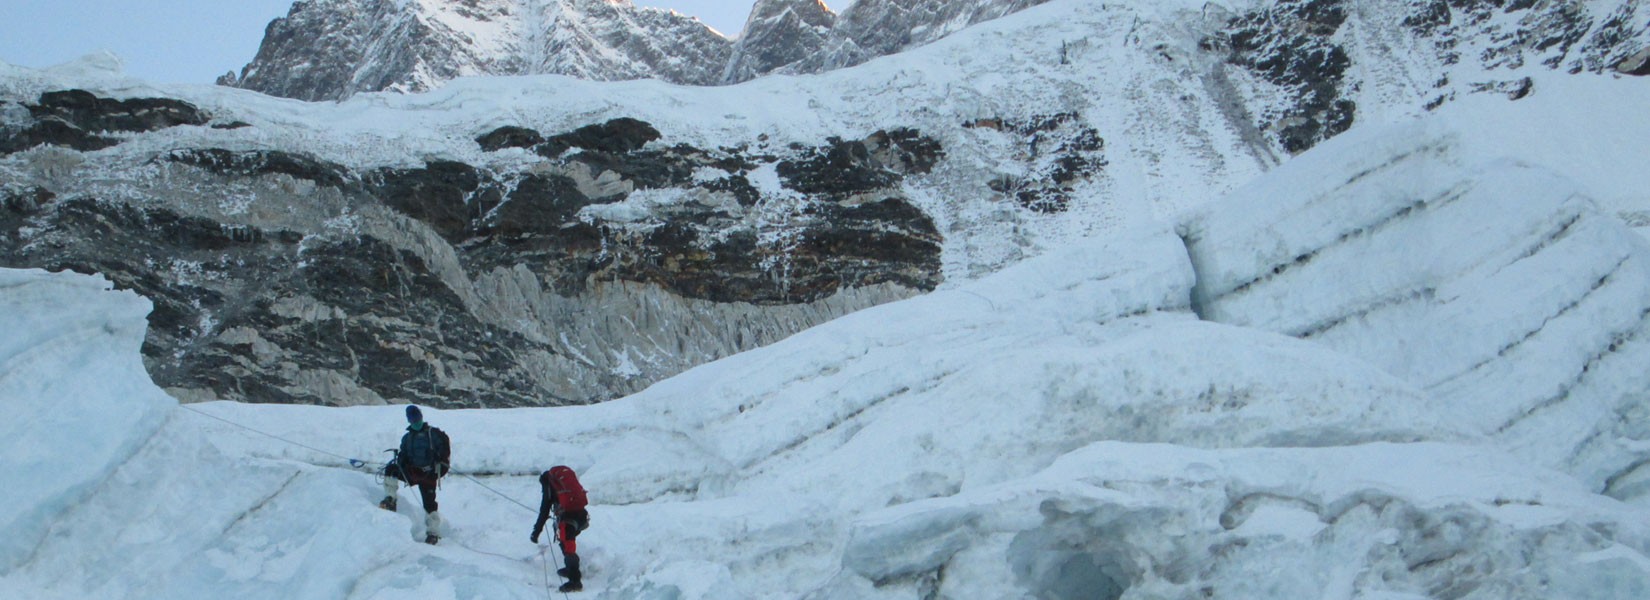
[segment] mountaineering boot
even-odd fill
[[[426,534],[425,543],[433,545],[437,544],[440,538],[439,534],[441,523],[441,518],[437,512],[429,512],[426,517]]]
[[[560,591],[564,592],[577,591],[582,590],[582,585],[580,569],[580,559],[577,554],[569,553],[565,555],[566,567],[557,570],[557,574],[570,580],[561,586]]]
[[[392,477],[385,476],[383,485],[385,493],[384,499],[379,503],[379,507],[393,512],[397,510],[397,504],[396,495],[398,487],[398,481]]]

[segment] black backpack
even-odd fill
[[[446,462],[450,454],[450,440],[444,432],[432,426],[426,425],[423,431],[407,432],[398,458],[404,467],[423,470],[431,470],[437,463]]]

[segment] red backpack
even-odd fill
[[[587,496],[574,471],[566,466],[555,466],[546,473],[550,486],[550,490],[556,494],[556,501],[562,513],[585,511],[587,504]]]

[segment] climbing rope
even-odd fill
[[[520,502],[467,474],[454,471],[450,474],[456,474],[465,478],[485,489],[536,515],[538,510]]]
[[[238,428],[321,454],[345,460],[351,467],[360,468],[370,465],[381,466],[388,464],[360,460],[310,446],[296,441],[272,434],[201,411],[180,403],[179,408],[212,419],[219,421]]]
[[[538,556],[541,563],[543,574],[543,581],[547,598],[552,598],[550,583],[550,570],[544,547],[541,547]],[[565,592],[563,595],[566,596]]]
[[[237,428],[263,436],[297,447],[344,460],[353,468],[362,468],[368,466],[385,466],[389,463],[361,460],[314,447],[283,437],[266,432],[180,404],[179,408],[229,425]],[[538,510],[523,503],[469,475],[461,472],[449,471],[449,474],[456,474],[469,480],[484,489],[536,515]],[[542,567],[547,597],[553,597],[550,591],[549,562],[542,548],[538,554]],[[546,544],[555,551],[560,561],[560,551],[556,544]],[[563,591],[564,598],[569,596]]]
[[[555,533],[552,541],[547,544],[554,552],[557,557],[557,561],[565,561],[565,557],[561,554],[559,534],[560,530],[558,517],[558,523],[552,523]],[[545,553],[541,551],[540,554],[541,561],[544,565],[545,577],[545,582],[547,593],[549,597],[549,561],[545,559]],[[568,597],[568,592],[561,592],[564,598]]]

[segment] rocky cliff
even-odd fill
[[[527,150],[536,157],[528,168],[500,171],[442,159],[415,166],[355,169],[299,152],[190,147],[119,161],[80,153],[120,145],[114,134],[151,132],[183,125],[228,127],[186,102],[168,99],[115,100],[73,90],[42,94],[0,140],[37,185],[6,185],[0,217],[0,263],[99,274],[156,302],[145,353],[156,381],[185,397],[351,405],[405,399],[438,406],[496,406],[585,403],[628,393],[693,364],[761,345],[859,308],[933,289],[940,281],[938,232],[931,219],[900,194],[900,180],[932,170],[944,149],[916,131],[898,130],[773,152],[672,144],[645,121],[617,119],[549,136],[521,127],[498,127],[473,141],[483,151]],[[779,174],[780,188],[759,190],[748,178],[762,169]]]
[[[838,16],[818,0],[759,0],[754,6],[743,32],[735,43],[731,60],[723,76],[724,81],[736,82],[749,80],[788,65],[799,63],[818,54],[834,42],[834,26]]]
[[[462,2],[371,0],[302,0],[294,3],[287,16],[270,22],[256,57],[237,74],[230,72],[219,83],[281,96],[309,100],[338,100],[362,91],[421,91],[456,77],[475,75],[563,74],[592,80],[655,79],[699,85],[718,83],[731,50],[729,41],[697,20],[664,10],[635,7],[625,0],[469,0]]]
[[[742,34],[733,40],[690,17],[661,9],[635,6],[628,0],[467,0],[463,2],[370,0],[304,0],[295,3],[287,16],[271,22],[257,56],[238,73],[226,74],[219,83],[279,96],[309,100],[338,100],[360,92],[426,90],[453,78],[470,75],[558,74],[599,81],[654,79],[693,86],[738,83],[772,72],[813,73],[836,69],[931,42],[972,24],[998,17],[1047,0],[925,0],[918,2],[862,0],[838,16],[818,0],[762,0],[755,5]]]
[[[894,54],[938,40],[970,26],[1049,1],[1047,0],[860,0],[844,11],[835,22],[824,44],[817,50],[796,61],[777,66],[769,71],[788,73],[818,73],[859,64],[878,57]]]

